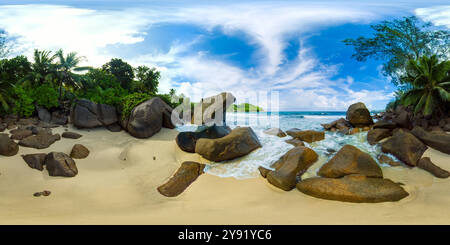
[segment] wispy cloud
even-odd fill
[[[431,21],[434,25],[439,26],[445,26],[445,27],[450,29],[450,5],[446,5],[448,6],[437,6],[426,8],[420,8],[415,10],[416,15],[427,21]]]

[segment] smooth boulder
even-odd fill
[[[318,177],[306,179],[299,182],[296,186],[299,191],[303,193],[317,198],[347,202],[360,203],[368,203],[391,202],[398,201],[410,195],[398,184],[388,179],[367,177],[363,175],[348,175],[341,178],[324,178]]]
[[[23,160],[25,161],[30,168],[36,169],[41,171],[44,169],[43,167],[45,163],[45,159],[47,155],[48,154],[42,153],[37,153],[35,154],[30,154],[22,155]]]
[[[61,136],[58,134],[51,134],[43,133],[41,134],[33,135],[20,140],[18,144],[21,146],[33,148],[38,149],[42,149],[47,148],[55,142],[59,140],[60,140]]]
[[[33,134],[31,130],[25,129],[16,129],[9,132],[12,134],[10,138],[14,140],[21,140],[27,137],[32,135]]]
[[[248,154],[254,150],[261,147],[261,143],[260,143],[258,138],[254,132],[250,127],[238,127],[233,129],[229,134],[221,138],[215,139],[210,139],[202,138],[196,141],[195,152],[199,154],[206,159],[217,162],[234,159]]]
[[[363,152],[357,148],[351,145],[345,145],[325,164],[319,169],[318,174],[319,176],[331,178],[339,178],[347,175],[354,174],[359,174],[364,175],[370,177],[376,177],[381,178],[383,177],[381,169],[373,158],[367,153]]]
[[[45,164],[49,174],[51,176],[73,177],[77,175],[78,174],[78,170],[75,163],[73,159],[68,156],[67,154],[60,152],[51,152],[46,156],[45,160]]]
[[[286,132],[288,135],[294,138],[296,138],[306,142],[311,143],[317,141],[323,140],[325,138],[325,134],[323,131],[303,130],[298,129],[294,128],[287,131]]]
[[[419,127],[414,127],[411,133],[421,141],[432,148],[447,154],[450,154],[450,134],[443,132],[436,131],[432,132],[426,132],[423,128]]]
[[[447,171],[434,164],[429,157],[423,157],[418,161],[417,166],[418,167],[430,173],[436,177],[441,178],[447,178],[450,176],[450,172]]]
[[[368,126],[373,124],[373,121],[369,111],[365,105],[364,103],[360,102],[350,105],[346,113],[346,120],[350,122],[354,127],[361,127]]]
[[[382,152],[392,154],[400,160],[408,165],[412,166],[416,166],[417,161],[421,158],[423,154],[427,149],[428,147],[425,145],[412,134],[404,130],[401,129],[394,132],[393,136],[388,139],[381,144],[381,148]]]
[[[0,136],[0,155],[7,156],[13,156],[17,154],[19,149],[19,148],[18,144],[11,139],[9,138],[7,134],[1,133]]]
[[[380,128],[376,128],[368,131],[367,136],[367,140],[369,144],[374,145],[378,143],[381,140],[388,137],[392,136],[392,130],[390,129]]]
[[[72,149],[70,155],[71,158],[76,159],[83,159],[87,157],[89,155],[90,151],[84,146],[80,144],[75,144]]]
[[[203,172],[205,165],[195,162],[191,162],[183,162],[180,167],[172,177],[164,184],[158,187],[157,189],[159,193],[167,197],[174,197],[179,195],[200,176]]]
[[[318,157],[317,153],[311,149],[306,147],[299,146],[294,148],[290,150],[284,155],[276,162],[271,166],[275,168],[275,171],[269,171],[266,175],[268,182],[277,187],[283,190],[287,191],[292,190],[295,186],[297,182],[297,176],[301,176],[313,163],[317,161]]]
[[[72,121],[75,127],[80,128],[92,128],[102,126],[107,126],[118,122],[118,118],[117,113],[115,107],[109,105],[101,104],[97,104],[91,101],[84,99],[79,99],[76,103],[71,112]]]
[[[202,128],[201,126],[198,131],[192,132],[180,132],[176,138],[176,142],[180,149],[186,152],[194,153],[196,144],[198,140],[202,138],[213,139],[221,138],[227,135],[231,132],[230,128],[226,126],[218,126],[214,125],[214,126]]]
[[[82,135],[74,132],[70,132],[71,131],[67,132],[63,132],[61,136],[64,138],[77,139],[81,137],[82,137]]]

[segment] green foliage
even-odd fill
[[[159,80],[160,76],[160,72],[155,70],[157,69],[155,68],[150,68],[146,66],[140,66],[136,68],[135,67],[135,71],[137,80],[133,82],[133,91],[137,91],[145,93],[156,94],[158,90]]]
[[[6,59],[0,60],[0,80],[4,81],[8,81],[13,84],[17,83],[20,80],[24,78],[27,74],[31,72],[31,64],[27,59],[25,56],[17,56],[17,57],[10,59]]]
[[[421,23],[416,17],[413,16],[391,21],[384,21],[379,24],[370,26],[375,32],[372,38],[361,37],[354,39],[347,39],[343,41],[346,45],[354,46],[355,52],[352,57],[359,61],[364,61],[368,58],[373,58],[386,61],[383,65],[383,71],[384,75],[391,77],[392,81],[395,85],[400,85],[404,83],[400,78],[405,71],[408,60],[413,59],[415,60],[424,55],[436,54],[440,57],[445,57],[449,55],[450,47],[450,32],[443,30],[435,30],[431,28],[431,23]]]
[[[17,115],[22,117],[23,116],[28,117],[32,115],[35,109],[31,92],[31,90],[27,89],[25,89],[21,86],[15,86],[13,90],[14,105],[12,108],[12,112]]]
[[[424,56],[416,60],[410,59],[406,67],[406,75],[402,76],[402,80],[411,86],[411,88],[401,95],[401,103],[405,105],[414,105],[414,113],[423,112],[424,115],[430,115],[437,109],[443,110],[450,105],[450,61],[444,61],[440,62],[437,56],[434,55],[430,57]]]
[[[248,103],[243,103],[238,105],[234,104],[233,105],[233,106],[228,108],[227,111],[234,112],[260,112],[264,111],[262,108]]]
[[[56,88],[54,88],[50,83],[46,83],[34,89],[30,89],[32,92],[32,97],[36,103],[38,105],[47,109],[51,109],[55,107],[58,107],[59,103],[58,98],[59,98],[59,94]]]
[[[136,106],[145,101],[150,99],[152,97],[148,94],[140,93],[135,93],[124,96],[123,99],[122,97],[119,107],[119,111],[121,112],[122,116],[123,119],[128,118],[131,113],[131,112]]]
[[[111,59],[111,61],[103,65],[102,68],[103,70],[108,72],[116,77],[122,87],[128,90],[131,88],[133,79],[134,77],[133,67],[120,59]]]

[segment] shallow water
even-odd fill
[[[210,174],[222,177],[233,177],[237,179],[244,179],[257,177],[259,174],[258,167],[261,166],[268,168],[277,160],[288,151],[294,147],[286,142],[291,136],[280,138],[276,136],[268,135],[264,133],[265,130],[276,126],[284,131],[294,128],[298,128],[302,130],[324,130],[320,123],[327,123],[345,116],[345,112],[280,112],[276,114],[260,113],[227,113],[227,125],[233,128],[240,126],[250,126],[254,131],[262,144],[262,148],[256,150],[246,156],[236,159],[208,165],[205,171]],[[305,145],[315,150],[319,155],[319,160],[315,165],[312,171],[308,171],[309,176],[314,176],[317,169],[335,154],[329,154],[328,149],[332,149],[337,152],[340,148],[346,144],[351,144],[368,153],[376,160],[377,155],[381,152],[380,146],[368,144],[366,138],[368,132],[363,132],[352,135],[344,135],[334,132],[326,132],[324,140],[309,144],[305,142]],[[178,130],[183,131],[195,130],[196,126],[189,125],[178,127]],[[383,164],[383,168],[389,166]]]

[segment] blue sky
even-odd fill
[[[372,60],[363,63],[350,59],[353,49],[343,44],[341,40],[371,34],[370,26],[383,20],[412,15],[433,23],[439,28],[450,28],[450,5],[444,1],[239,1],[59,1],[3,1],[0,6],[0,28],[5,30],[16,39],[16,51],[29,56],[34,48],[53,50],[63,48],[66,52],[75,51],[86,57],[85,65],[99,66],[114,57],[122,58],[133,65],[146,65],[156,67],[161,71],[160,91],[167,92],[171,87],[195,100],[223,91],[230,91],[240,99],[254,95],[275,91],[279,94],[281,110],[344,110],[352,103],[363,100],[370,109],[382,109],[391,98],[395,89],[388,80],[380,74],[380,61]],[[259,104],[265,108],[266,98],[260,95]]]

